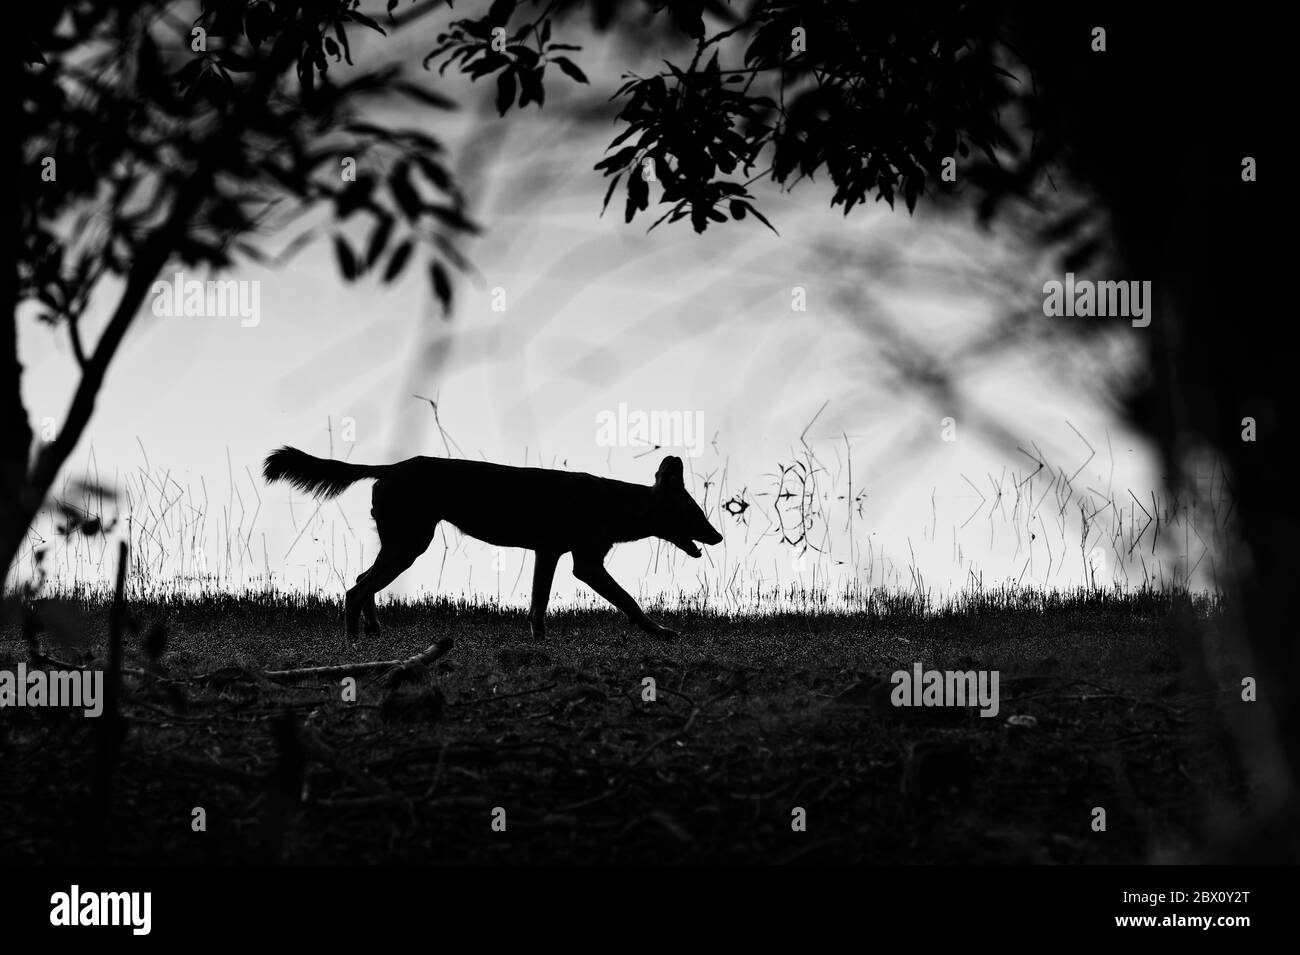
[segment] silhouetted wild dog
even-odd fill
[[[651,487],[554,469],[516,467],[469,460],[417,457],[389,465],[362,465],[314,457],[286,446],[269,454],[262,470],[267,481],[285,480],[320,499],[334,497],[356,481],[373,478],[372,510],[381,546],[375,561],[347,592],[345,604],[346,635],[355,637],[363,613],[368,631],[379,629],[374,596],[408,568],[432,541],[437,523],[445,520],[469,536],[499,546],[528,548],[536,552],[529,624],[535,637],[544,637],[546,610],[556,565],[561,554],[572,553],[574,575],[623,612],[646,633],[669,639],[678,634],[653,622],[602,565],[612,545],[653,536],[668,541],[696,559],[702,555],[695,541],[711,546],[723,540],[684,486],[682,460],[674,455],[663,458]]]

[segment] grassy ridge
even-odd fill
[[[389,605],[385,618],[391,629],[350,649],[341,646],[338,603],[318,597],[217,597],[133,601],[137,635],[128,639],[123,710],[129,718],[108,827],[90,826],[91,721],[56,710],[0,711],[0,854],[6,861],[347,862],[581,861],[1124,862],[1195,856],[1211,841],[1206,805],[1248,814],[1251,776],[1237,765],[1228,728],[1239,712],[1239,674],[1218,651],[1227,611],[1218,602],[1173,593],[989,593],[931,609],[913,595],[882,595],[858,613],[662,613],[684,639],[666,644],[631,630],[612,612],[584,608],[555,613],[545,643],[529,640],[522,612],[451,600]],[[953,709],[900,710],[888,705],[889,674],[919,661],[927,668],[1000,670],[1000,712],[995,719]],[[406,657],[446,636],[455,640],[450,654],[396,689],[370,677],[359,679],[357,703],[344,702],[335,678],[279,686],[260,675],[281,668]],[[107,608],[82,593],[36,606],[46,629],[34,637],[51,657],[102,666]],[[13,614],[0,637],[0,670],[28,657],[28,645]],[[166,651],[155,661],[142,647],[165,633]],[[207,833],[191,831],[192,809],[206,809]],[[807,832],[791,831],[793,808],[807,810]],[[1090,829],[1096,806],[1107,808],[1107,832]],[[506,832],[489,828],[494,807],[506,809]],[[645,678],[656,681],[657,701],[642,700]]]

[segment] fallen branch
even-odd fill
[[[83,672],[96,670],[94,664],[79,664],[66,661],[50,656],[38,650],[30,650],[29,655],[30,662],[37,667],[42,667],[67,671],[78,671]],[[118,671],[123,675],[139,677],[146,677],[152,675],[149,671],[131,667],[121,666]]]
[[[392,670],[403,670],[408,672],[427,666],[443,656],[452,649],[454,642],[451,638],[444,638],[418,654],[402,660],[375,661],[360,663],[298,668],[265,672],[264,677],[277,682],[290,682],[317,677],[337,677],[356,676],[373,673],[382,673]]]

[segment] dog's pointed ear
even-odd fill
[[[684,487],[684,478],[683,463],[681,458],[669,455],[663,459],[656,473],[655,488]]]

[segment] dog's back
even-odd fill
[[[470,536],[494,545],[563,552],[600,543],[611,544],[650,535],[651,488],[584,473],[527,467],[516,467],[480,461],[419,457],[394,466],[376,481],[372,498],[376,520],[396,511],[417,512],[421,518],[447,521]]]

